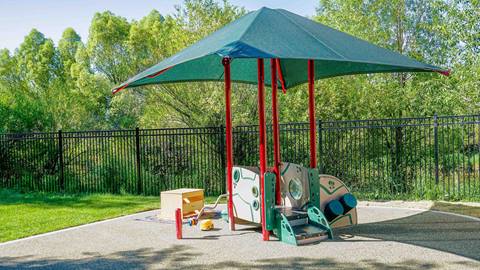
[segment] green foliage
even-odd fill
[[[218,3],[210,0],[190,0],[179,6],[174,15],[163,15],[154,10],[139,21],[129,21],[110,12],[96,13],[92,20],[88,39],[84,44],[74,29],[66,28],[57,46],[40,32],[34,29],[26,36],[24,41],[12,55],[8,50],[0,50],[0,132],[55,131],[59,129],[72,130],[119,128],[174,126],[189,126],[222,122],[223,114],[221,104],[223,89],[221,84],[207,84],[197,86],[195,91],[189,91],[191,86],[184,85],[180,87],[163,86],[169,90],[159,94],[155,87],[132,90],[115,96],[111,95],[110,89],[124,80],[200,39],[245,13],[244,9],[233,6],[227,2]],[[193,105],[179,109],[178,99],[184,102],[188,101]],[[208,92],[202,90],[203,86],[209,88]],[[215,93],[212,97],[210,91]]]
[[[409,0],[381,1],[357,0],[337,1],[321,0],[315,19],[325,24],[379,45],[399,52],[419,60],[445,67],[453,68],[452,76],[447,79],[436,74],[421,74],[365,75],[328,79],[319,84],[321,94],[317,99],[323,109],[317,112],[324,118],[370,118],[432,115],[435,111],[439,114],[465,114],[478,112],[480,101],[478,93],[480,79],[478,51],[480,47],[478,36],[480,26],[477,19],[480,8],[478,1],[456,1],[434,0],[429,1]]]
[[[228,1],[198,0],[185,0],[170,16],[154,10],[138,21],[131,21],[107,11],[95,14],[91,22],[88,38],[84,43],[73,29],[67,28],[57,46],[34,28],[15,52],[0,50],[0,128],[0,132],[41,131],[146,127],[189,127],[203,125],[218,125],[224,123],[223,84],[209,82],[142,87],[111,96],[110,89],[131,76],[172,55],[246,13],[245,9],[232,5]],[[325,24],[374,43],[426,62],[453,69],[452,76],[448,79],[435,74],[403,74],[346,76],[317,82],[317,116],[322,119],[348,119],[432,115],[435,111],[439,114],[465,114],[478,112],[480,105],[480,75],[479,1],[443,0],[422,1],[418,0],[373,1],[369,0],[320,0],[314,19]],[[233,99],[235,124],[255,123],[257,113],[255,86],[235,85]],[[307,93],[304,85],[288,90],[287,94],[279,97],[281,119],[286,122],[306,120],[308,115],[306,103]]]

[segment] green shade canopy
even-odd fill
[[[231,81],[257,84],[257,58],[269,59],[274,58],[280,59],[280,68],[285,88],[291,87],[307,81],[307,59],[314,60],[315,72],[315,79],[319,79],[350,74],[401,72],[438,72],[448,76],[448,71],[434,66],[422,63],[392,51],[381,48],[365,41],[282,9],[264,8],[251,12],[229,24],[200,41],[140,73],[114,89],[114,93],[125,88],[153,84],[193,81],[223,81],[224,69],[222,63],[222,58],[227,57],[231,59]],[[270,86],[270,69],[268,64],[265,64],[265,84]]]

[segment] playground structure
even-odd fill
[[[388,72],[435,72],[448,75],[448,71],[413,60],[400,54],[383,49],[364,41],[284,10],[262,9],[249,13],[182,51],[137,75],[113,90],[114,94],[126,88],[151,84],[193,81],[225,81],[226,152],[228,204],[228,217],[230,229],[235,231],[235,225],[245,223],[261,225],[263,240],[269,240],[271,232],[283,242],[296,245],[317,242],[327,238],[333,238],[332,228],[353,225],[357,223],[356,199],[342,182],[333,176],[319,175],[317,168],[314,82],[319,79],[343,75]],[[310,163],[308,167],[282,161],[280,150],[278,104],[277,97],[279,84],[285,94],[288,87],[299,85],[308,81],[308,105],[310,129]],[[257,84],[259,124],[259,167],[236,167],[233,162],[232,140],[231,81],[244,83]],[[273,168],[267,168],[265,106],[265,84],[272,87],[272,120],[274,159]],[[270,59],[270,68],[265,66],[264,59]]]
[[[357,221],[356,206],[358,202],[341,180],[329,175],[319,175],[316,169],[308,168],[292,163],[281,163],[280,170],[280,184],[277,189],[276,175],[268,171],[264,176],[264,195],[265,223],[267,231],[272,231],[281,241],[295,245],[312,243],[333,237],[332,228],[355,225]],[[261,224],[262,216],[260,205],[260,179],[258,167],[233,167],[233,194],[232,198],[234,211],[235,223]],[[276,191],[280,192],[278,202],[276,196]]]

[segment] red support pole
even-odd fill
[[[267,158],[266,151],[266,134],[265,111],[265,104],[264,81],[264,63],[263,59],[257,59],[258,75],[258,102],[259,124],[259,145],[260,167],[260,183],[261,205],[261,220],[263,240],[268,242],[269,238],[269,231],[266,230],[265,221],[265,213],[264,190],[264,175],[266,171]]]
[[[227,178],[228,200],[227,204],[229,220],[230,228],[231,232],[235,230],[234,216],[233,207],[233,184],[232,173],[233,161],[232,138],[232,134],[231,111],[231,85],[230,62],[230,58],[223,58],[222,63],[224,67],[225,91],[226,120],[226,148]]]
[[[315,107],[314,84],[315,77],[314,68],[314,60],[308,60],[308,78],[309,100],[309,112],[310,134],[310,168],[316,168],[317,161],[316,158],[316,130],[315,111]]]
[[[274,172],[276,175],[276,204],[279,205],[281,204],[280,179],[280,173],[281,155],[280,150],[279,127],[279,117],[278,113],[277,92],[277,76],[276,72],[277,68],[277,59],[270,59],[271,72],[271,76],[272,98],[272,116],[273,124],[272,128],[273,132],[274,156]]]
[[[182,239],[182,225],[183,221],[181,209],[179,208],[177,208],[175,212],[176,230],[176,235],[177,239]]]

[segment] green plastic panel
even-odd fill
[[[326,231],[327,231],[329,239],[333,239],[333,233],[331,228],[327,220],[319,208],[313,206],[309,206],[307,211],[308,217],[310,222],[320,227]]]
[[[276,217],[277,228],[275,228],[274,232],[279,239],[281,241],[288,244],[294,245],[298,245],[295,236],[293,229],[290,224],[287,218],[281,213],[277,212],[277,219]]]
[[[264,175],[264,189],[265,207],[266,229],[268,230],[273,230],[275,227],[275,188],[276,176],[274,173],[266,172]]]
[[[315,207],[320,208],[320,186],[319,173],[317,169],[308,169],[308,176],[310,195],[310,205]]]

